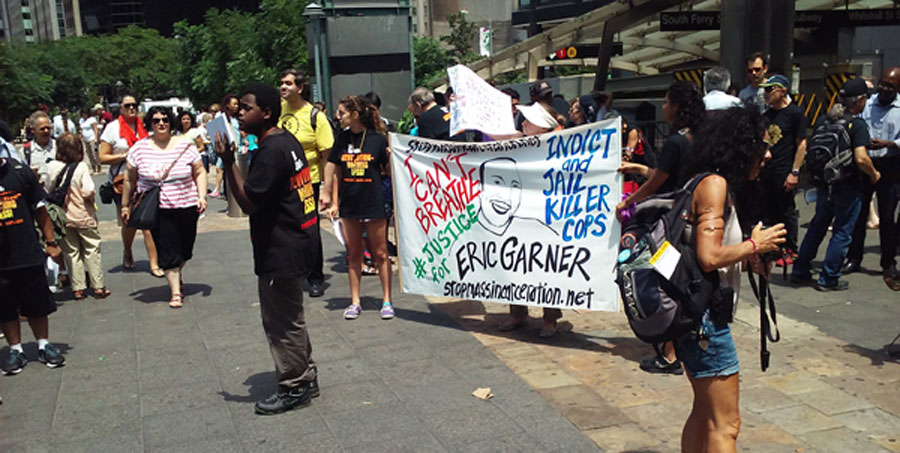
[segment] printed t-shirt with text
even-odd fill
[[[173,161],[178,158],[161,187],[159,200],[161,209],[176,209],[197,206],[198,202],[198,190],[193,177],[192,164],[202,158],[196,148],[190,141],[183,139],[167,150],[161,150],[154,145],[150,138],[137,141],[129,152],[127,158],[127,162],[138,170],[138,192],[144,192],[159,184],[160,180]],[[179,157],[186,147],[189,148]]]
[[[4,159],[0,161],[0,271],[11,270],[43,265],[46,257],[39,243],[32,212],[35,206],[46,198],[46,193],[30,169],[22,168],[17,175],[12,163]]]
[[[245,193],[257,209],[250,216],[251,240],[253,245],[255,274],[259,276],[280,276],[303,277],[309,273],[314,263],[314,250],[319,240],[318,218],[309,167],[301,145],[291,133],[271,133],[260,140],[259,148],[251,162],[247,179],[244,184]]]
[[[310,172],[313,184],[321,183],[321,177],[324,173],[323,169],[324,163],[319,160],[319,152],[332,148],[334,140],[334,136],[329,122],[325,114],[319,110],[316,117],[316,128],[314,131],[311,124],[312,103],[307,102],[300,110],[292,110],[287,102],[282,101],[282,113],[278,123],[279,127],[291,133],[301,144],[310,167]]]
[[[328,158],[329,162],[339,166],[341,170],[339,192],[341,217],[365,219],[370,218],[387,218],[384,207],[384,197],[381,191],[382,180],[380,169],[388,163],[387,145],[387,137],[373,130],[367,130],[362,133],[354,134],[349,129],[341,132],[336,139],[334,147]]]

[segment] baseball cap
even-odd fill
[[[540,103],[536,102],[530,105],[518,105],[517,110],[522,113],[525,119],[536,126],[549,129],[555,129],[559,124],[553,116],[543,108]]]
[[[760,84],[761,87],[779,86],[783,88],[788,91],[790,90],[790,83],[786,76],[780,74],[776,74],[768,78],[764,83]]]
[[[865,80],[861,78],[853,78],[846,81],[841,87],[839,91],[841,97],[851,97],[865,95],[867,94],[867,86]]]
[[[103,105],[99,103],[98,103],[93,106],[92,111],[101,110],[103,110]]]
[[[553,91],[552,86],[545,80],[542,79],[535,82],[530,88],[529,92],[532,97],[540,97],[545,96]]]

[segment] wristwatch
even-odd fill
[[[49,246],[59,246],[58,242],[56,240],[52,240],[50,241],[46,241],[46,245]]]
[[[799,176],[800,170],[795,168],[796,169],[792,169],[790,173],[794,176]]]

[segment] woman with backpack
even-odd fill
[[[670,192],[684,186],[684,165],[691,157],[692,135],[706,118],[706,111],[699,88],[693,82],[677,81],[670,85],[665,96],[662,111],[663,118],[675,132],[668,137],[658,157],[657,168],[631,162],[625,163],[619,168],[619,172],[629,175],[637,175],[648,179],[635,192],[629,195],[616,206],[616,215],[619,221],[623,221],[623,215],[635,204],[654,194]],[[671,343],[667,343],[663,349],[663,353],[642,360],[640,365],[643,370],[652,373],[682,374],[682,368],[675,356]]]
[[[759,258],[760,254],[776,251],[785,241],[786,231],[782,223],[764,229],[761,223],[756,225],[747,239],[743,240],[736,206],[746,206],[758,201],[760,196],[751,182],[758,179],[761,168],[771,156],[767,143],[766,121],[759,113],[735,106],[707,121],[697,133],[693,145],[692,174],[711,173],[700,180],[694,191],[689,215],[696,235],[696,258],[701,270],[707,273],[718,272],[719,287],[731,289],[724,294],[733,295],[733,299],[721,298],[719,303],[709,302],[696,331],[675,340],[675,352],[687,371],[694,395],[692,410],[683,429],[681,443],[682,451],[691,452],[711,451],[734,452],[740,424],[739,405],[739,367],[736,349],[728,323],[732,320],[740,285],[740,265],[746,262],[756,274],[767,275],[768,269]]]
[[[87,283],[85,279],[85,269],[90,277],[91,295],[99,299],[108,297],[111,293],[104,285],[100,246],[101,242],[98,219],[95,207],[95,185],[91,177],[91,170],[83,160],[86,145],[80,136],[68,132],[59,137],[57,145],[56,159],[48,164],[48,168],[52,193],[69,181],[62,206],[66,214],[65,235],[62,241],[62,247],[68,258],[74,300],[82,300],[86,298]]]

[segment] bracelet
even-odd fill
[[[757,253],[758,248],[756,243],[752,238],[748,238],[747,241],[750,242],[753,247],[753,252],[754,254]]]

